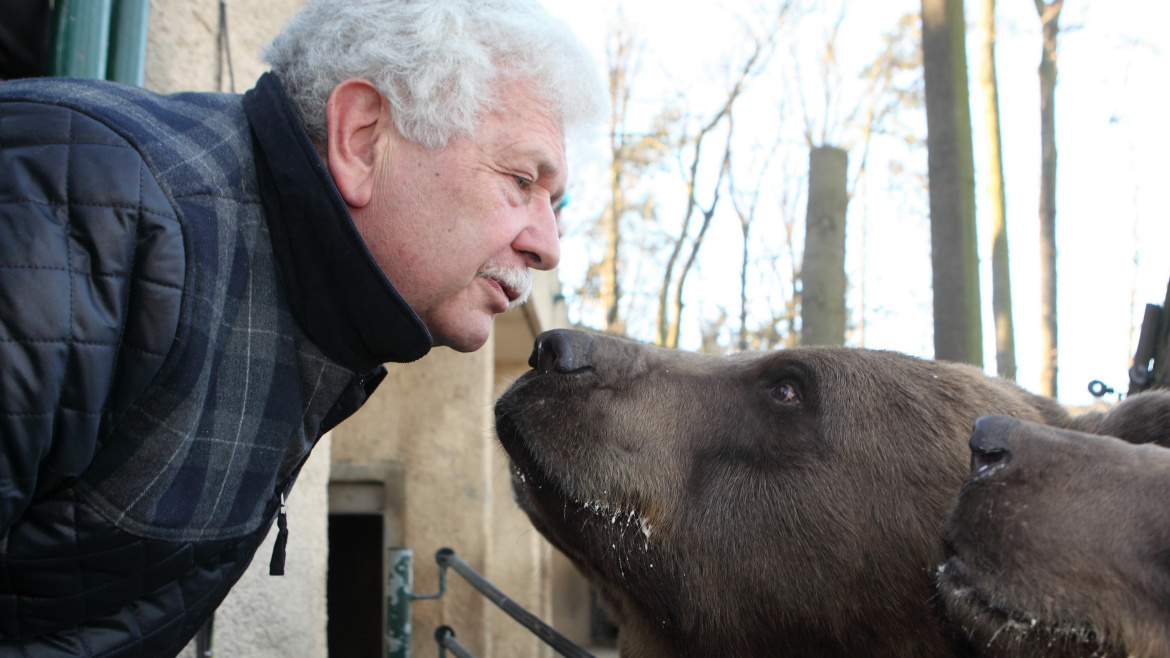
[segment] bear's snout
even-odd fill
[[[566,374],[592,368],[591,356],[593,339],[591,335],[579,331],[559,329],[545,332],[538,336],[528,362],[529,366],[541,374],[553,373]]]
[[[973,478],[986,475],[995,469],[1005,468],[1012,460],[1012,452],[1009,440],[1013,432],[1021,423],[1019,419],[996,415],[988,415],[980,418],[976,421],[969,445],[971,452],[970,472],[969,477]]]

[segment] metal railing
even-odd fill
[[[387,595],[387,658],[410,658],[412,635],[412,604],[414,600],[437,599],[447,591],[447,570],[453,570],[489,600],[560,654],[569,658],[594,658],[591,654],[572,642],[508,597],[463,560],[451,548],[443,548],[436,552],[435,559],[439,567],[439,592],[431,594],[416,594],[413,590],[413,551],[409,548],[391,548],[390,553],[390,572]],[[448,650],[458,658],[475,658],[456,640],[454,630],[447,626],[441,626],[435,633],[440,658],[444,658]]]

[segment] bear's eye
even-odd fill
[[[775,400],[779,403],[786,406],[799,404],[801,400],[800,392],[796,384],[790,381],[784,381],[775,386],[772,390],[772,394]]]

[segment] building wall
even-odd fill
[[[533,527],[527,517],[516,505],[512,490],[511,471],[506,455],[492,436],[495,449],[492,453],[493,496],[491,513],[495,519],[489,539],[491,549],[488,570],[493,581],[522,606],[542,619],[552,623],[552,586],[550,560],[553,549]],[[489,629],[494,653],[496,657],[551,658],[553,652],[532,634],[519,631],[519,624],[502,612],[493,609]],[[501,362],[497,359],[494,397],[503,391],[511,380],[527,371],[526,362]]]
[[[486,538],[491,524],[490,444],[485,410],[491,406],[492,350],[490,345],[473,354],[460,354],[442,348],[413,364],[388,364],[389,375],[363,409],[334,431],[333,457],[334,463],[358,463],[369,460],[400,461],[404,466],[405,487],[403,541],[415,554],[415,592],[437,592],[437,566],[433,558],[438,549],[449,546],[475,569],[484,572],[489,548]],[[414,653],[423,656],[436,651],[433,630],[444,623],[454,629],[461,643],[478,656],[487,656],[484,598],[454,576],[445,595],[437,600],[414,603]]]
[[[219,3],[215,0],[151,0],[144,87],[163,93],[186,91],[231,91],[226,59],[220,74],[220,56],[218,46],[219,24]],[[267,68],[260,60],[261,49],[271,42],[291,16],[306,4],[306,0],[232,0],[226,4],[228,42],[236,93],[246,92]]]

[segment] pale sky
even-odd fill
[[[1124,392],[1131,353],[1131,324],[1140,323],[1145,303],[1162,303],[1170,275],[1170,214],[1158,193],[1170,173],[1165,154],[1170,142],[1166,113],[1170,64],[1170,4],[1160,0],[1115,0],[1091,3],[1068,1],[1062,15],[1057,96],[1060,401],[1070,404],[1090,404],[1087,383],[1098,378]],[[860,221],[865,220],[866,346],[932,356],[929,239],[925,194],[885,175],[893,162],[925,175],[925,155],[874,143],[863,201],[855,197],[849,211],[848,270],[861,271]],[[1039,374],[1038,190],[1039,186],[1039,20],[1031,0],[999,0],[997,57],[1007,190],[1014,310],[1020,385],[1037,391]],[[662,99],[685,93],[688,107],[702,115],[704,102],[714,102],[721,68],[744,41],[735,13],[744,14],[738,2],[630,0],[625,14],[641,28],[646,47],[638,88],[650,113]],[[877,55],[882,33],[892,30],[901,14],[919,9],[919,0],[854,1],[848,3],[837,48],[842,84],[856,87],[861,69]],[[738,304],[739,228],[729,213],[704,245],[704,263],[689,285],[706,287],[721,304]],[[986,368],[994,372],[995,349],[991,321],[989,218],[985,210],[981,100],[973,83],[972,106],[975,134]],[[542,0],[553,13],[568,21],[602,65],[606,32],[619,3],[615,0]],[[737,135],[771,135],[780,122],[801,126],[803,120],[791,103],[781,111],[776,98],[782,75],[762,76],[736,125]],[[820,1],[817,13],[804,17],[775,56],[800,60],[801,79],[816,81],[818,52],[839,5]],[[565,220],[582,225],[605,206],[600,152],[578,149],[575,192]],[[560,276],[570,288],[582,276],[587,258],[568,237]],[[796,140],[787,141],[792,166],[805,166],[808,151]],[[977,80],[976,31],[967,34],[971,82]],[[711,305],[691,304],[685,325],[693,330]],[[837,130],[841,147],[855,146],[856,131]],[[673,192],[668,185],[657,197],[669,216]],[[850,303],[855,312],[860,300],[858,281],[851,279]],[[684,346],[697,346],[697,329],[683,333]],[[967,0],[970,21],[977,4]],[[907,115],[908,124],[925,120]],[[1131,288],[1137,290],[1131,314]]]

